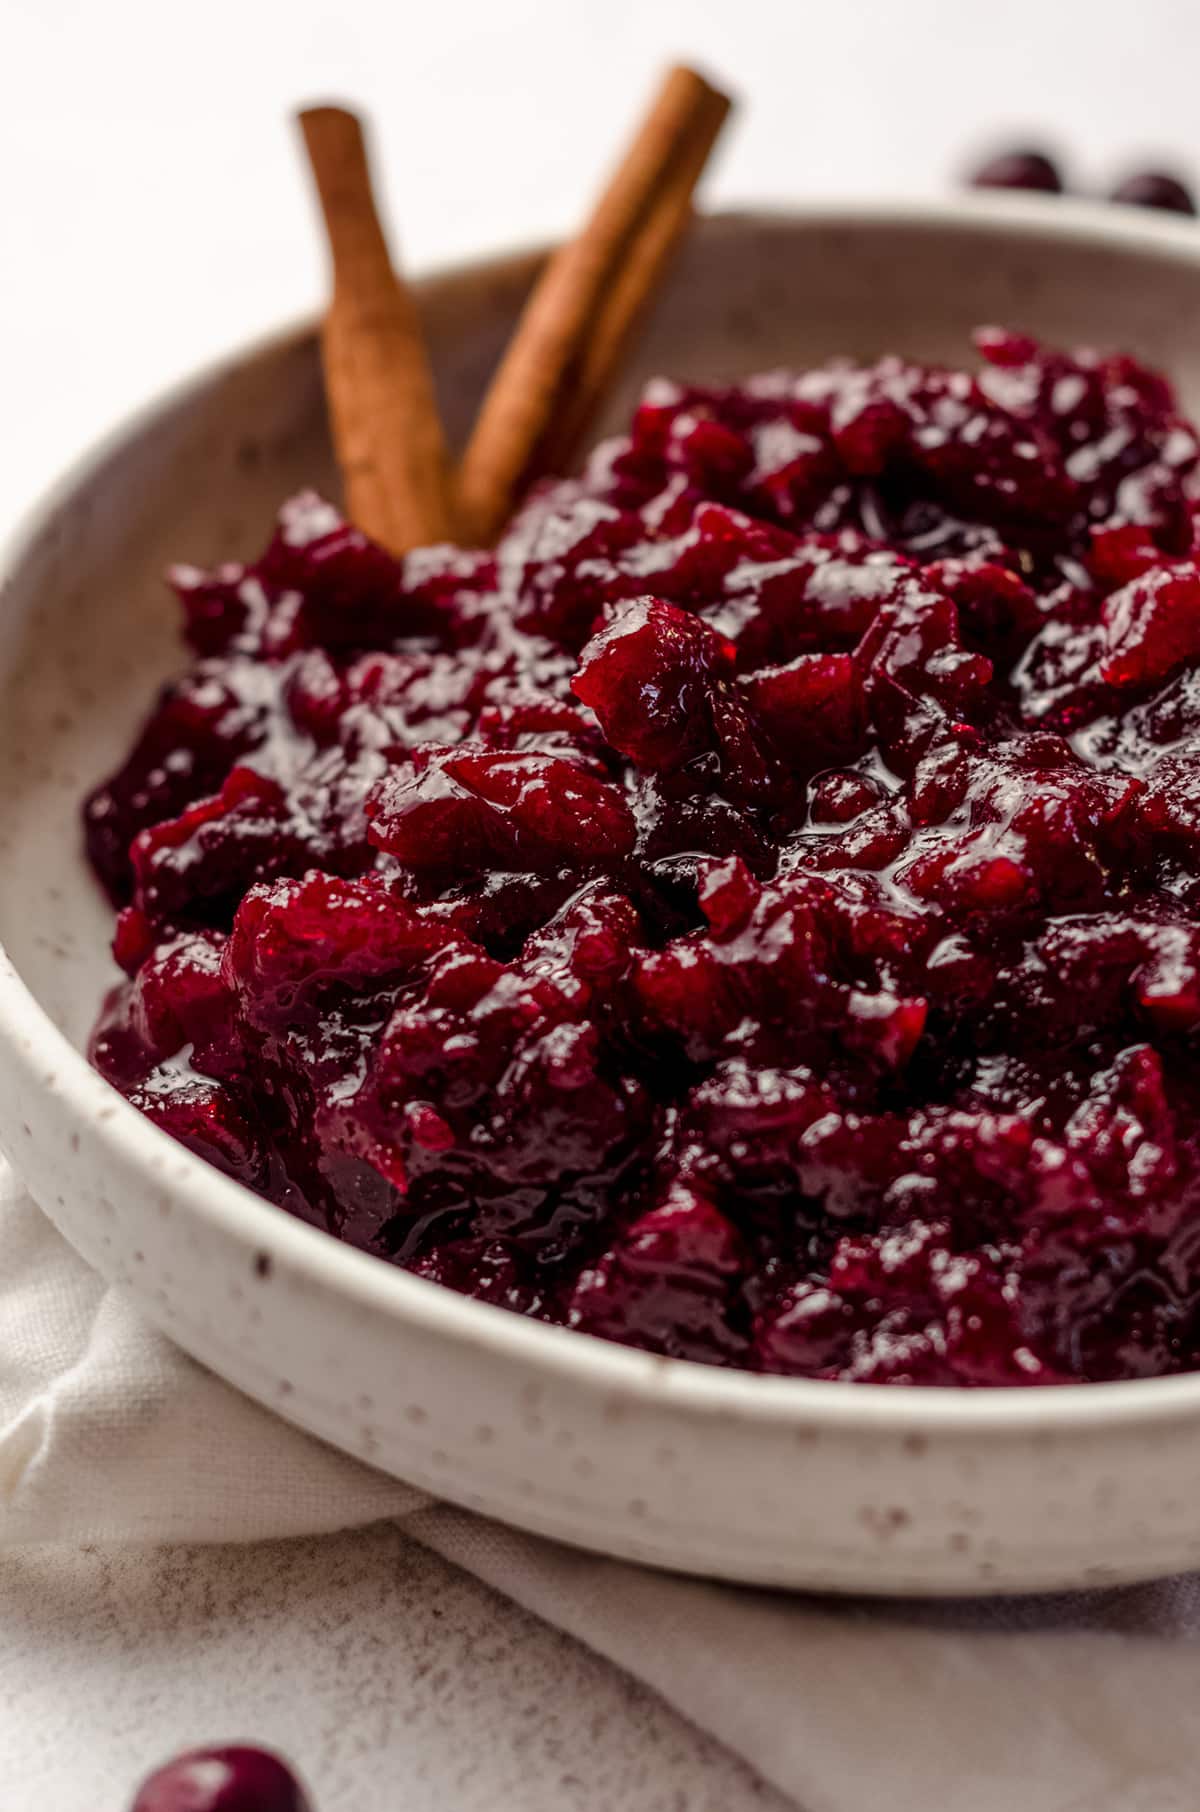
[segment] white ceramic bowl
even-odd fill
[[[250,350],[143,412],[70,474],[0,555],[0,1138],[40,1202],[89,1262],[133,1291],[147,1315],[200,1360],[282,1414],[351,1452],[451,1499],[572,1543],[677,1569],[754,1582],[889,1593],[1025,1590],[1145,1577],[1200,1563],[1200,1377],[1025,1392],[902,1389],[752,1377],[649,1357],[470,1302],[334,1242],[218,1175],[148,1124],[79,1055],[108,979],[110,917],[80,859],[79,796],[124,748],[156,682],[180,662],[176,612],[159,579],[171,559],[206,562],[256,551],[289,490],[332,483],[313,334],[308,326]],[[671,284],[614,414],[651,371],[708,377],[885,348],[961,360],[972,325],[999,320],[1061,340],[1129,346],[1170,369],[1194,410],[1200,403],[1200,229],[1122,210],[1040,201],[970,201],[922,210],[864,208],[704,221]],[[460,434],[538,262],[530,255],[465,269],[424,285],[424,300],[448,421]]]

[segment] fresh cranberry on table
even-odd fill
[[[312,1812],[311,1803],[290,1769],[278,1756],[254,1747],[234,1746],[186,1752],[161,1767],[142,1784],[133,1803],[132,1812]]]
[[[970,178],[971,187],[1036,191],[1048,193],[1061,193],[1064,185],[1058,167],[1046,153],[1035,149],[1012,149],[992,156],[976,170]]]
[[[1159,171],[1144,171],[1130,176],[1112,191],[1110,199],[1119,203],[1151,208],[1183,215],[1195,215],[1197,211],[1195,199],[1190,189],[1178,178],[1168,173]]]

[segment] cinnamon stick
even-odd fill
[[[333,294],[322,332],[322,354],[335,448],[343,477],[347,516],[367,534],[397,556],[415,547],[451,538],[454,530],[449,454],[438,412],[429,361],[414,299],[393,267],[374,203],[362,127],[356,115],[335,106],[302,111],[298,116],[322,209],[333,265]]]
[[[543,472],[565,471],[584,444],[625,355],[656,296],[667,267],[692,217],[692,196],[725,115],[692,134],[682,150],[677,165],[667,173],[659,201],[632,242],[622,266],[599,307],[561,409],[557,411],[538,455]]]
[[[687,67],[671,69],[633,142],[581,233],[553,255],[529,300],[484,401],[459,471],[458,514],[469,538],[489,542],[507,518],[518,495],[533,478],[570,458],[582,436],[688,222],[692,193],[732,102]]]

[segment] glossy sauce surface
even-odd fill
[[[1195,553],[1198,442],[1163,380],[1126,357],[1056,353],[1015,334],[982,332],[979,370],[843,364],[711,390],[652,385],[626,437],[598,449],[583,478],[544,486],[491,553],[431,548],[396,564],[312,496],[294,499],[257,565],[174,575],[195,660],[160,699],[126,762],[86,802],[88,850],[121,913],[114,947],[127,975],[94,1034],[95,1063],[145,1114],[234,1177],[343,1239],[486,1301],[658,1352],[756,1370],[883,1382],[1022,1385],[1164,1373],[1200,1365],[1200,572]]]

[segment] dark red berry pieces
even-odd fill
[[[1023,332],[984,328],[976,371],[890,357],[713,387],[654,384],[626,436],[600,449],[583,476],[538,490],[490,554],[439,547],[394,562],[311,495],[294,501],[258,564],[175,576],[198,657],[86,810],[90,850],[121,911],[114,946],[124,973],[92,1040],[95,1063],[146,1116],[227,1173],[340,1238],[485,1302],[676,1358],[816,1377],[976,1386],[1135,1376],[1200,1368],[1200,570],[1200,444],[1163,379],[1128,356],[1043,349]],[[147,1801],[139,1812],[193,1812],[192,1803]]]
[[[669,1200],[638,1219],[599,1262],[582,1273],[568,1308],[568,1324],[585,1331],[680,1358],[737,1360],[745,1351],[747,1329],[738,1327],[737,1286],[748,1260],[735,1231],[710,1202],[677,1184]]]
[[[1168,173],[1157,171],[1147,171],[1131,175],[1112,190],[1110,200],[1124,204],[1150,208],[1190,216],[1198,213],[1192,190],[1180,179]]]
[[[392,772],[374,793],[368,806],[369,835],[374,843],[414,870],[433,870],[474,878],[487,867],[541,871],[574,859],[603,866],[617,862],[632,851],[636,829],[626,801],[613,786],[570,759],[539,753],[451,749],[425,753],[420,762]]]
[[[1036,191],[1047,193],[1061,193],[1064,185],[1057,165],[1047,154],[1037,149],[1020,148],[996,154],[977,167],[969,179],[973,187]]]
[[[571,689],[595,711],[608,743],[639,766],[652,770],[679,767],[714,743],[712,709],[714,688],[734,673],[735,649],[691,612],[654,598],[642,598],[614,605],[605,627],[585,646]]]
[[[257,1748],[237,1746],[189,1752],[164,1765],[145,1781],[135,1797],[131,1812],[312,1812],[311,1802],[289,1768],[278,1756]]]

